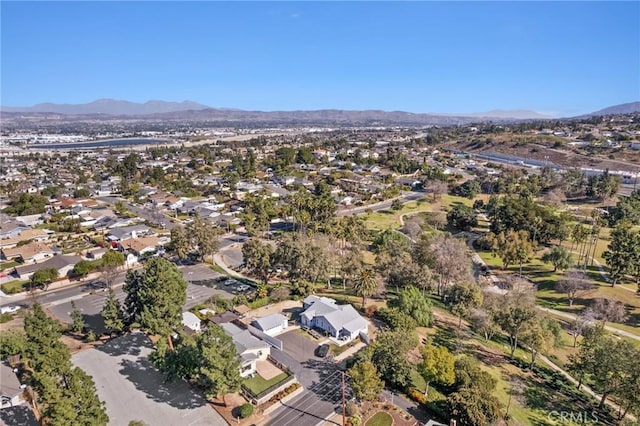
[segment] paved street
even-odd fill
[[[99,333],[105,331],[102,319],[100,313],[109,294],[105,291],[86,295],[73,301],[78,309],[83,313],[84,319],[88,327]],[[228,298],[234,297],[231,294],[215,288],[193,284],[189,284],[187,288],[187,301],[184,307],[185,311],[206,300],[214,294],[218,294],[223,297]],[[58,300],[45,306],[52,314],[64,322],[71,323],[70,314],[73,308],[71,307],[72,300]],[[116,298],[123,304],[126,296],[121,287],[115,289]]]
[[[364,213],[369,209],[373,211],[379,211],[391,208],[390,207],[394,199],[384,201],[376,204],[340,210],[336,211],[336,216],[341,216],[356,215]],[[425,192],[403,192],[399,198],[401,202],[414,201],[422,198],[426,196]]]
[[[342,378],[338,365],[330,361],[316,357],[313,353],[319,342],[296,331],[290,331],[276,337],[284,342],[284,352],[272,349],[272,356],[278,361],[290,367],[298,380],[304,387],[304,392],[272,413],[269,419],[265,424],[269,426],[291,426],[296,425],[311,426],[315,425],[334,412],[341,401],[342,395]]]

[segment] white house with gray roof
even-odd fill
[[[252,325],[264,333],[270,336],[274,336],[283,332],[288,326],[288,319],[283,315],[278,313],[274,313],[263,317],[257,318],[253,322],[252,320]]]
[[[241,360],[240,375],[243,377],[248,377],[256,372],[256,361],[265,361],[270,354],[271,345],[255,337],[247,330],[245,330],[232,323],[224,323],[219,324],[232,339],[236,347],[237,352],[240,356]]]
[[[321,329],[334,338],[339,340],[350,341],[356,338],[361,334],[368,335],[368,323],[350,304],[344,305],[337,305],[334,299],[312,295],[303,300],[303,311],[300,316],[300,322],[302,326]]]

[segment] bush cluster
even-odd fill
[[[414,401],[420,404],[426,404],[428,401],[427,397],[424,394],[424,393],[414,388],[410,388],[408,392],[408,396]]]
[[[244,419],[250,417],[253,413],[254,409],[253,405],[249,403],[246,403],[239,407],[239,414],[240,418]]]
[[[269,402],[272,403],[276,402],[288,395],[292,393],[296,390],[301,386],[298,382],[292,384],[283,390],[279,392],[271,398],[270,398]]]

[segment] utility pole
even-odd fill
[[[342,373],[341,371],[342,383],[342,418],[343,426],[346,426],[346,413],[345,392],[345,375],[344,370]]]

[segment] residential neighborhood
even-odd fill
[[[625,362],[636,355],[640,246],[637,180],[640,169],[632,146],[640,135],[640,117],[633,115],[606,119],[537,124],[477,124],[457,127],[324,129],[184,146],[152,146],[142,149],[12,150],[0,161],[0,250],[2,390],[0,417],[5,424],[34,424],[55,418],[56,400],[34,373],[49,374],[47,361],[28,367],[37,354],[63,359],[63,374],[88,385],[93,395],[86,406],[99,424],[214,424],[271,425],[368,424],[383,413],[399,424],[545,424],[548,413],[578,398],[580,411],[591,410],[608,424],[637,417],[632,379],[615,388],[590,365],[580,363],[587,345],[616,346],[617,361],[602,359],[602,369],[630,378],[636,369]],[[571,163],[586,149],[623,151],[614,161],[605,153],[579,169]],[[509,140],[530,140],[537,152],[521,153]],[[534,392],[559,395],[543,404],[527,396]],[[69,424],[84,424],[83,413],[66,412]],[[212,131],[203,128],[181,136],[187,141]],[[472,404],[475,397],[485,401],[481,415]],[[22,140],[13,129],[5,141]],[[47,339],[37,333],[52,330]]]

